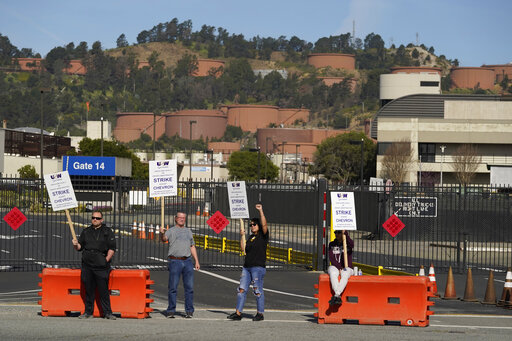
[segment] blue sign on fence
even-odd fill
[[[81,156],[63,156],[63,170],[67,170],[70,175],[84,175],[91,176],[89,175],[102,176],[115,176],[115,157],[103,157]]]

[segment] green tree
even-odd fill
[[[232,153],[227,164],[227,168],[229,172],[229,177],[231,180],[235,180],[256,182],[258,175],[258,152],[242,151],[238,151]],[[260,178],[265,178],[265,167],[266,169],[266,181],[272,181],[276,180],[279,174],[279,168],[272,163],[265,155],[260,153]]]
[[[129,46],[128,42],[124,33],[117,38],[116,43],[118,48],[126,47]]]
[[[147,179],[149,176],[149,168],[148,164],[143,164],[138,157],[125,146],[120,144],[116,141],[107,141],[103,140],[103,156],[108,156],[128,158],[132,159],[132,178],[137,179]],[[80,155],[85,156],[97,156],[101,155],[101,139],[96,139],[84,138],[79,143]]]
[[[367,179],[375,174],[375,156],[376,148],[375,144],[362,133],[355,132],[351,132],[324,139],[318,146],[313,157],[313,164],[309,172],[316,174],[323,174],[325,178],[334,181],[343,183],[354,182],[358,182],[360,177],[361,151],[361,146],[358,144],[351,144],[350,141],[361,141],[363,138],[363,177]]]
[[[178,60],[176,67],[174,71],[175,77],[179,78],[180,77],[184,77],[191,76],[197,71],[198,67],[198,63],[197,58],[195,55],[185,54],[182,59]]]
[[[26,165],[24,166],[19,168],[17,171],[21,179],[35,179],[39,178],[39,176],[35,169],[36,168],[32,165]]]
[[[243,136],[243,132],[241,128],[236,126],[228,125],[227,124],[226,130],[221,140],[224,141],[228,142],[232,142],[237,139],[239,139]]]

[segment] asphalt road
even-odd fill
[[[0,272],[0,336],[1,340],[28,339],[46,339],[57,340],[102,338],[111,340],[126,339],[160,339],[165,337],[180,340],[230,340],[290,338],[304,340],[332,338],[335,333],[342,333],[343,337],[359,340],[368,339],[394,340],[398,339],[417,340],[474,340],[478,339],[497,340],[508,340],[512,331],[512,310],[475,303],[435,299],[429,327],[376,326],[354,325],[318,325],[313,315],[315,311],[314,286],[320,273],[300,271],[295,272],[269,271],[265,278],[265,291],[266,303],[265,322],[253,322],[250,318],[255,312],[255,299],[249,294],[243,320],[239,322],[226,320],[226,316],[234,311],[239,271],[198,271],[195,276],[195,303],[196,311],[193,319],[188,320],[178,316],[174,319],[166,319],[161,313],[167,307],[167,271],[151,271],[151,277],[156,283],[150,287],[156,291],[152,296],[155,301],[150,305],[154,310],[146,320],[122,319],[110,321],[97,318],[90,320],[80,320],[74,317],[40,317],[40,308],[37,304],[39,288],[37,284],[40,280],[37,272]],[[487,283],[487,277],[478,275],[474,278],[475,294],[479,299],[483,297]],[[464,296],[465,280],[463,275],[454,275],[457,295]],[[443,296],[446,283],[446,274],[436,274],[439,290]],[[496,276],[495,281],[496,294],[500,296],[503,288],[504,276]],[[180,284],[178,299],[178,315],[183,312],[183,290]]]

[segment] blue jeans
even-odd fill
[[[258,312],[263,313],[264,311],[264,296],[263,285],[266,269],[262,267],[248,267],[250,268],[243,267],[241,276],[240,281],[239,289],[237,295],[237,302],[236,307],[237,311],[242,312],[245,304],[247,293],[250,284],[254,285],[253,286],[253,292],[256,297],[257,309]]]
[[[168,264],[169,273],[168,296],[168,305],[167,312],[171,312],[174,313],[176,309],[176,305],[177,289],[181,274],[183,277],[183,284],[185,292],[185,311],[190,313],[194,312],[193,301],[194,270],[194,267],[192,257],[185,260],[169,259]]]

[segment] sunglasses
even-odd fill
[[[102,217],[93,217],[90,219],[95,220],[102,220]]]
[[[250,223],[250,226],[257,226],[257,224],[255,223]]]

